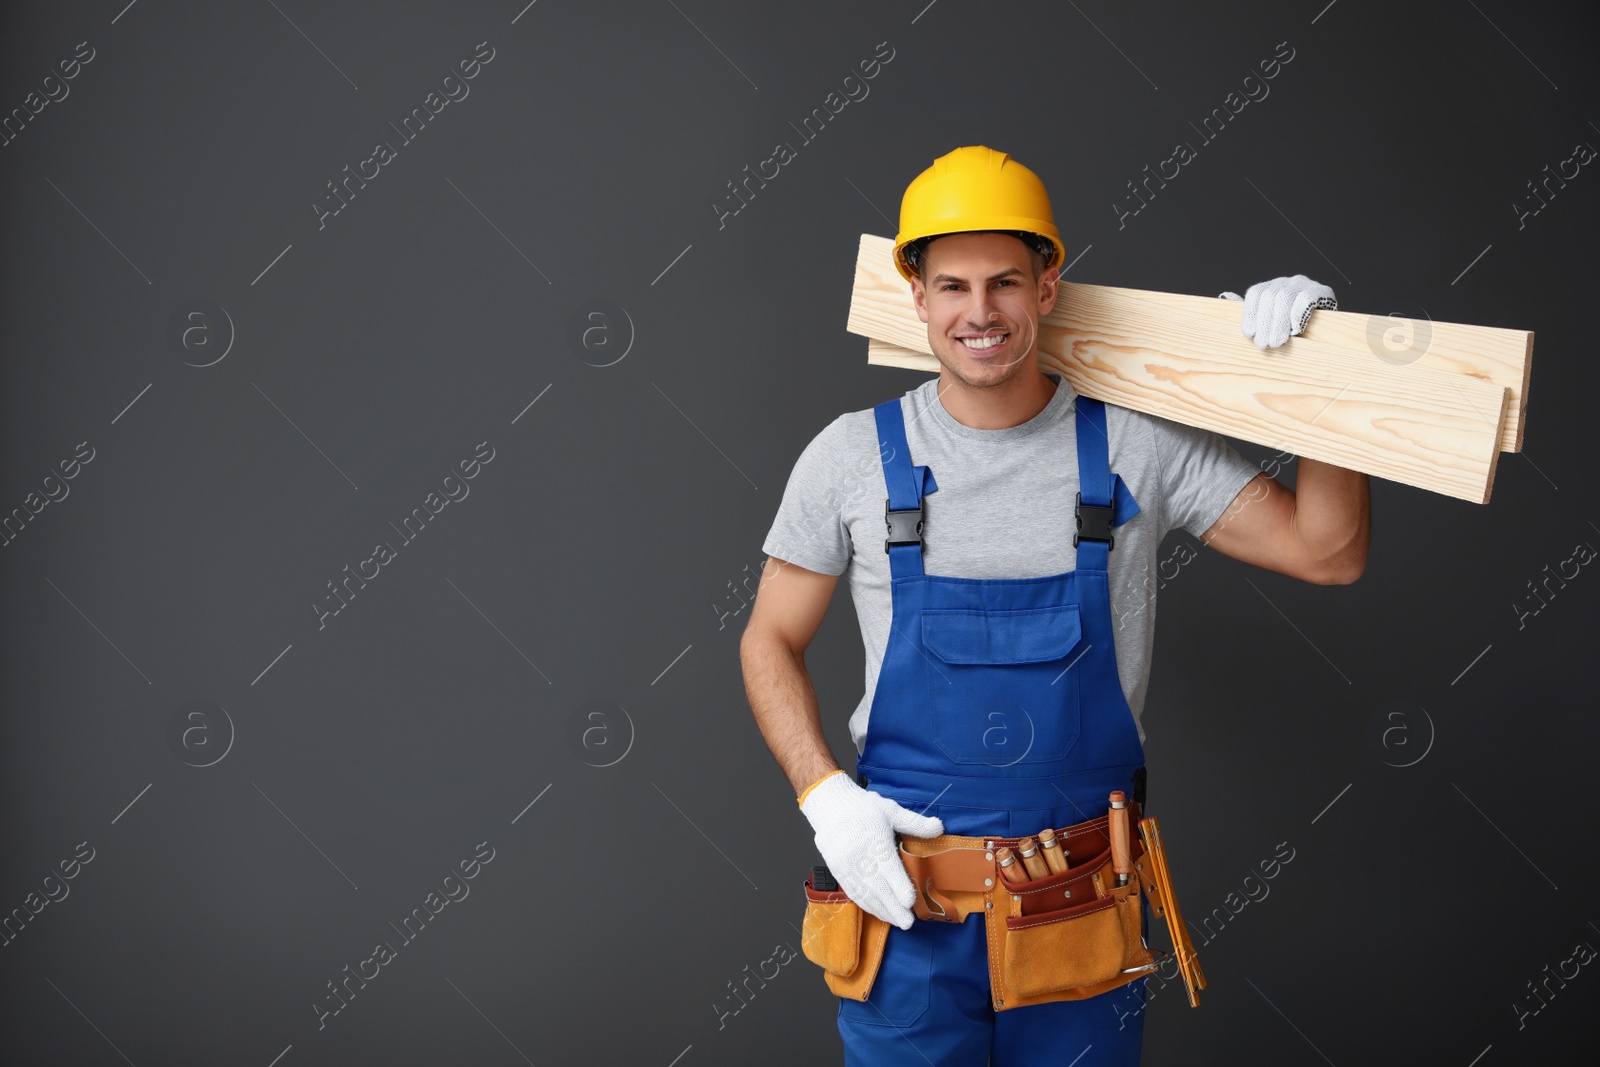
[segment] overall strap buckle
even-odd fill
[[[908,509],[892,509],[886,496],[885,505],[885,517],[888,536],[885,541],[886,554],[892,546],[901,545],[921,544],[924,525],[923,516],[924,512],[921,506]]]
[[[1076,495],[1075,504],[1076,530],[1073,537],[1073,546],[1077,547],[1080,539],[1106,543],[1108,552],[1114,547],[1114,539],[1111,533],[1114,510],[1113,505],[1083,505],[1080,491]]]

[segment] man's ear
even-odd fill
[[[915,309],[922,323],[929,323],[929,316],[926,305],[926,295],[921,276],[914,276],[910,282]]]
[[[1039,315],[1042,317],[1050,312],[1055,305],[1059,295],[1059,283],[1060,273],[1058,268],[1050,267],[1041,276],[1039,286]]]

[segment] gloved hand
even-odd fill
[[[1337,309],[1337,302],[1333,290],[1302,275],[1277,278],[1250,286],[1243,298],[1232,292],[1223,292],[1219,297],[1244,302],[1240,331],[1261,349],[1280,346],[1292,335],[1299,335],[1305,329],[1312,310],[1319,307]]]
[[[916,814],[888,798],[859,786],[846,772],[836,772],[810,787],[800,809],[815,830],[815,844],[841,889],[864,910],[900,928],[909,930],[915,917],[911,909],[917,894],[898,855],[895,831],[918,837],[933,837],[944,833],[940,819]]]

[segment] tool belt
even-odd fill
[[[1017,848],[1020,838],[943,835],[929,839],[902,836],[898,854],[918,894],[913,910],[922,921],[963,922],[973,912],[981,912],[986,928],[992,1005],[996,1011],[1042,1003],[1091,997],[1134,981],[1160,966],[1168,954],[1148,948],[1142,936],[1142,891],[1155,915],[1166,919],[1191,1006],[1206,983],[1176,903],[1155,818],[1140,819],[1136,802],[1129,800],[1130,818],[1140,827],[1129,843],[1134,878],[1118,887],[1107,816],[1053,831],[1067,861],[1066,871],[1018,882],[1004,881],[994,854],[999,847]],[[805,884],[807,904],[802,931],[803,954],[823,968],[828,987],[838,996],[866,1001],[881,962],[890,924],[857,906],[842,890],[817,890],[808,874]]]

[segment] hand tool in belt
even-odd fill
[[[1019,883],[1027,881],[1027,874],[1010,848],[1001,845],[994,850],[1001,875],[1006,882]]]
[[[1130,850],[1129,816],[1126,797],[1122,790],[1110,792],[1108,817],[1116,880],[1119,887],[1127,884],[1132,869]]]
[[[1054,830],[1050,828],[1046,828],[1037,835],[1040,845],[1040,852],[1043,856],[1051,873],[1061,873],[1068,869],[1067,861],[1055,839]]]
[[[1038,845],[1031,836],[1023,839],[1019,844],[1018,854],[1025,869],[1031,879],[1041,879],[1049,876],[1051,871],[1046,861],[1039,853]]]
[[[1147,895],[1152,896],[1154,910],[1165,917],[1190,1005],[1195,1008],[1199,1004],[1197,992],[1207,985],[1173,890],[1170,872],[1156,819],[1152,816],[1138,820],[1139,833],[1145,847],[1145,854],[1135,865],[1145,885]]]

